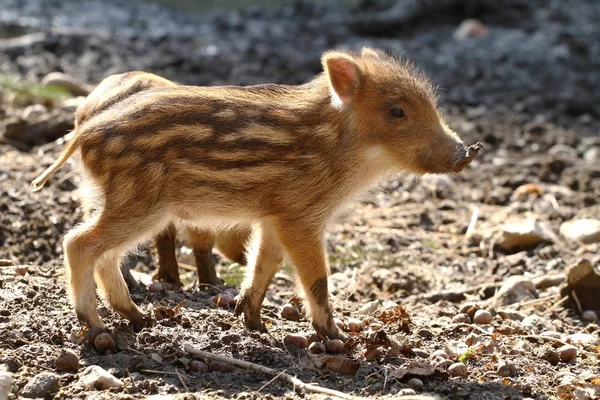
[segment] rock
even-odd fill
[[[583,157],[584,160],[589,163],[593,163],[599,160],[600,160],[600,147],[592,147],[584,152]]]
[[[236,301],[234,297],[226,293],[221,293],[215,296],[214,296],[212,300],[215,305],[220,308],[225,309],[231,309],[235,308],[236,304]]]
[[[296,334],[288,334],[284,339],[284,344],[287,345],[293,345],[297,346],[301,348],[307,348],[308,346],[308,340],[304,335]]]
[[[422,381],[420,379],[416,378],[411,378],[407,383],[408,386],[416,392],[421,392],[423,389],[424,385]]]
[[[577,333],[566,336],[567,341],[576,344],[580,344],[584,346],[595,346],[600,345],[600,340],[596,336],[585,333]]]
[[[358,333],[361,332],[362,328],[362,323],[359,319],[355,318],[348,318],[346,324],[350,332]]]
[[[588,259],[581,259],[567,269],[567,283],[561,290],[561,297],[568,296],[571,298],[568,304],[571,308],[578,311],[579,307],[573,298],[571,292],[575,291],[581,307],[585,310],[600,310],[600,296],[597,295],[600,293],[600,275],[594,269],[591,263]]]
[[[104,354],[108,351],[114,352],[116,349],[116,344],[113,338],[109,333],[105,332],[98,334],[94,340],[94,345],[97,351],[98,351],[102,354]]]
[[[21,118],[29,122],[33,122],[36,121],[46,114],[48,113],[48,109],[41,104],[34,104],[25,108],[21,114]]]
[[[59,87],[72,94],[76,96],[86,96],[93,90],[92,86],[85,83],[81,82],[70,76],[66,74],[58,72],[53,72],[48,74],[41,79],[41,84],[47,87],[52,86]]]
[[[517,250],[532,248],[544,242],[552,242],[553,235],[549,229],[532,218],[527,219],[505,224],[502,229],[502,236],[496,245],[501,249],[508,252],[513,252]]]
[[[148,290],[151,293],[162,294],[163,296],[166,292],[166,287],[162,282],[156,281],[149,285]]]
[[[515,377],[517,374],[517,369],[515,365],[511,363],[505,362],[501,362],[498,366],[497,370],[496,372],[498,376],[505,377]]]
[[[526,318],[524,315],[516,311],[507,309],[498,309],[497,313],[503,320],[507,320],[522,321]]]
[[[578,157],[578,153],[577,149],[567,145],[559,143],[560,144],[556,144],[549,149],[548,149],[547,153],[552,156],[556,156],[570,158],[576,158]]]
[[[587,244],[597,243],[600,242],[600,220],[587,218],[585,219],[578,219],[567,221],[561,224],[559,231],[564,238],[572,242],[581,242]]]
[[[430,358],[433,360],[440,359],[448,359],[449,357],[445,350],[437,350],[432,353],[431,354]]]
[[[0,369],[0,400],[6,400],[8,399],[12,389],[12,381],[13,381],[11,373]]]
[[[471,319],[468,314],[462,313],[460,313],[456,315],[451,319],[451,323],[459,324],[460,323],[471,323]]]
[[[209,366],[205,363],[201,361],[197,360],[193,360],[188,363],[188,369],[192,372],[206,373],[209,372]]]
[[[561,361],[564,362],[568,362],[573,360],[577,358],[578,351],[577,347],[576,347],[572,345],[565,345],[557,349],[558,355]]]
[[[485,310],[482,309],[477,311],[474,316],[473,321],[476,324],[490,324],[492,321],[492,315],[489,311]]]
[[[327,353],[333,354],[337,354],[342,352],[344,347],[344,342],[338,339],[331,339],[333,340],[328,340],[325,344],[325,346]]]
[[[457,27],[453,34],[453,37],[458,40],[463,40],[469,38],[475,38],[485,36],[488,32],[488,28],[480,21],[476,19],[466,19]]]
[[[113,387],[118,388],[122,387],[124,384],[121,380],[117,378],[99,366],[95,365],[91,365],[86,368],[81,374],[80,381],[86,389],[93,389],[101,390],[108,389]]]
[[[235,367],[230,364],[224,362],[218,361],[211,361],[210,364],[210,370],[214,372],[221,372],[226,373],[234,371]]]
[[[418,348],[413,348],[412,350],[416,357],[425,358],[429,358],[429,353],[426,351],[422,349]]]
[[[521,323],[523,327],[535,332],[539,332],[545,330],[547,326],[548,322],[543,318],[537,315],[529,315],[522,320]]]
[[[69,350],[64,350],[57,358],[55,361],[56,370],[61,371],[67,371],[76,372],[79,368],[79,358],[73,351]]]
[[[43,372],[36,375],[30,379],[21,391],[20,395],[27,398],[41,398],[50,397],[51,395],[59,390],[59,377],[55,373],[49,372]]]
[[[549,346],[543,346],[537,353],[540,358],[549,362],[550,364],[555,365],[560,361],[560,357],[558,352],[551,347]]]
[[[472,346],[476,344],[480,341],[480,337],[477,335],[473,333],[469,333],[465,339],[465,344],[468,346]]]
[[[465,364],[459,362],[453,364],[448,367],[448,372],[451,376],[458,377],[467,377],[468,375],[468,370]]]
[[[379,300],[375,300],[370,302],[369,302],[359,308],[358,313],[366,315],[370,314],[375,311],[379,308],[380,302]]]
[[[399,390],[397,395],[401,397],[408,396],[414,396],[417,394],[416,391],[411,388],[405,388],[400,390]]]
[[[589,322],[596,322],[598,319],[598,317],[595,311],[591,310],[587,310],[583,312],[582,317],[583,320]]]
[[[326,347],[324,343],[320,342],[314,342],[310,344],[308,349],[310,353],[315,354],[322,354],[326,352]]]
[[[334,322],[338,328],[344,331],[346,331],[347,327],[346,326],[342,320],[336,317],[333,318]]]
[[[288,303],[283,306],[280,313],[281,317],[288,320],[294,321],[298,321],[301,319],[301,315],[298,309],[294,304]]]
[[[513,275],[506,280],[495,295],[492,301],[497,306],[505,306],[516,303],[525,299],[530,299],[537,298],[537,293],[535,284],[529,279],[524,276],[518,275]]]

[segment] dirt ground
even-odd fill
[[[199,398],[273,399],[328,398],[322,394],[308,394],[273,376],[213,362],[185,351],[186,345],[284,372],[308,383],[364,398],[391,398],[416,392],[442,399],[600,399],[600,321],[575,302],[564,281],[567,268],[587,260],[597,269],[600,264],[600,243],[583,244],[559,234],[562,223],[583,218],[600,219],[600,140],[596,93],[591,87],[600,52],[589,28],[591,2],[581,1],[563,14],[535,12],[535,18],[511,20],[512,14],[491,14],[497,25],[485,42],[454,49],[433,39],[452,35],[456,16],[441,21],[434,36],[417,21],[397,39],[354,36],[347,43],[392,46],[448,56],[446,70],[431,60],[420,60],[450,87],[441,97],[448,124],[468,143],[479,141],[485,145],[476,160],[458,175],[420,177],[396,175],[385,178],[328,228],[327,244],[332,271],[330,286],[335,313],[351,337],[341,352],[329,355],[315,354],[297,343],[318,341],[306,317],[296,321],[281,317],[281,310],[295,295],[293,269],[287,264],[270,285],[261,314],[269,332],[248,332],[229,306],[215,300],[235,296],[244,268],[214,255],[226,285],[198,289],[190,250],[180,243],[178,256],[184,289],[155,286],[149,291],[155,261],[142,249],[128,261],[138,282],[131,290],[134,301],[153,316],[156,325],[137,333],[105,304],[100,310],[116,347],[104,350],[84,337],[66,293],[61,242],[64,234],[82,219],[77,161],[73,158],[38,193],[29,192],[29,183],[58,156],[62,143],[53,142],[65,129],[33,135],[17,122],[27,106],[3,100],[0,104],[0,132],[4,132],[0,154],[0,394],[5,376],[13,380],[10,398],[35,397],[78,399]],[[292,83],[314,73],[320,47],[333,46],[346,28],[333,27],[327,40],[312,42],[316,10],[298,5],[289,18],[310,21],[288,30],[300,46],[312,47],[303,61],[270,44],[272,37],[256,28],[271,21],[249,11],[248,21],[236,22],[235,14],[215,16],[211,23],[226,36],[252,25],[266,44],[240,54],[227,47],[218,60],[206,61],[175,40],[166,25],[164,37],[117,36],[113,47],[101,45],[104,35],[71,36],[57,29],[23,51],[0,42],[2,69],[32,78],[61,68],[81,79],[96,81],[107,73],[139,67],[170,76],[199,76],[200,83],[249,83],[272,73],[276,80]],[[591,44],[568,60],[563,57],[541,77],[535,74],[546,61],[542,58],[518,59],[538,42],[553,47],[564,36],[575,42],[580,29]],[[459,67],[466,57],[485,66],[486,55],[478,51],[491,45],[503,50],[507,37],[520,43],[519,52],[503,55],[510,68],[471,70]],[[112,388],[86,387],[89,366],[99,366],[120,381]],[[28,108],[28,112],[61,120],[69,107]],[[570,75],[550,96],[539,87],[545,80],[554,79],[565,71]],[[126,58],[158,44],[165,57]],[[508,246],[507,223],[528,231]],[[520,276],[524,284],[511,286],[509,293],[521,297],[509,301],[500,287]],[[504,11],[528,13],[523,2],[510,0]],[[64,371],[64,351],[75,353],[78,363]],[[537,25],[565,31],[541,37],[534,32]],[[245,56],[251,61],[240,70],[215,68],[218,63],[236,67]],[[380,14],[358,13],[350,26],[359,31],[359,18],[374,18]],[[188,21],[170,11],[166,15],[182,29]],[[6,2],[17,17],[23,5],[37,2]],[[7,136],[9,126],[23,128],[23,135]],[[64,1],[64,15],[79,2]],[[283,12],[282,33],[292,26]],[[26,12],[44,15],[44,8],[31,7]],[[571,82],[586,90],[568,92]],[[243,46],[243,39],[223,46]],[[142,32],[136,21],[130,28]],[[190,64],[179,64],[187,55]],[[79,24],[90,23],[90,15]]]

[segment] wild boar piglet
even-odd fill
[[[265,85],[242,87],[175,87],[151,89],[135,94],[79,126],[58,160],[31,184],[36,191],[76,150],[80,150],[84,171],[100,195],[99,213],[64,236],[65,263],[74,306],[81,322],[95,328],[104,326],[97,312],[93,275],[113,308],[140,330],[147,319],[131,300],[116,265],[122,252],[177,221],[216,231],[241,224],[253,224],[255,228],[248,256],[249,271],[243,283],[235,312],[243,314],[247,328],[261,329],[260,309],[268,286],[287,254],[295,266],[313,326],[321,337],[345,338],[334,323],[328,293],[328,267],[323,237],[328,222],[346,203],[387,172],[397,170],[419,173],[444,173],[461,171],[475,156],[481,145],[465,146],[456,133],[445,124],[437,108],[434,89],[426,77],[407,62],[367,48],[358,53],[331,50],[322,55],[323,73],[301,86]]]
[[[151,73],[140,71],[134,71],[126,73],[111,75],[103,80],[87,97],[76,110],[75,129],[94,116],[113,107],[123,100],[144,90],[161,87],[176,87],[176,83]],[[187,240],[193,251],[196,263],[198,283],[215,285],[221,282],[216,273],[212,250],[216,246],[221,253],[233,261],[245,264],[245,244],[250,233],[249,227],[241,227],[237,229],[220,232],[217,236],[209,230],[188,227],[185,231]],[[182,285],[179,275],[178,264],[176,257],[176,246],[177,230],[174,223],[170,223],[167,227],[153,238],[158,258],[158,270],[153,277],[153,279],[178,286]],[[94,191],[84,187],[81,192],[82,196],[82,204],[86,219],[91,214],[94,208]],[[115,154],[117,158],[121,154]]]

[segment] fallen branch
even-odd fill
[[[358,397],[334,390],[311,384],[307,384],[295,377],[286,373],[282,372],[263,366],[246,361],[236,359],[223,355],[215,354],[198,349],[188,345],[183,348],[187,353],[198,356],[206,360],[223,362],[231,365],[251,371],[265,374],[285,381],[293,385],[295,389],[298,389],[307,393],[317,393],[343,399],[356,399]]]

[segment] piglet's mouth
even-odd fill
[[[453,166],[452,169],[453,172],[459,172],[463,170],[468,164],[470,164],[477,155],[479,151],[483,148],[483,143],[478,142],[467,147],[461,144],[458,148],[454,159],[452,163]]]

